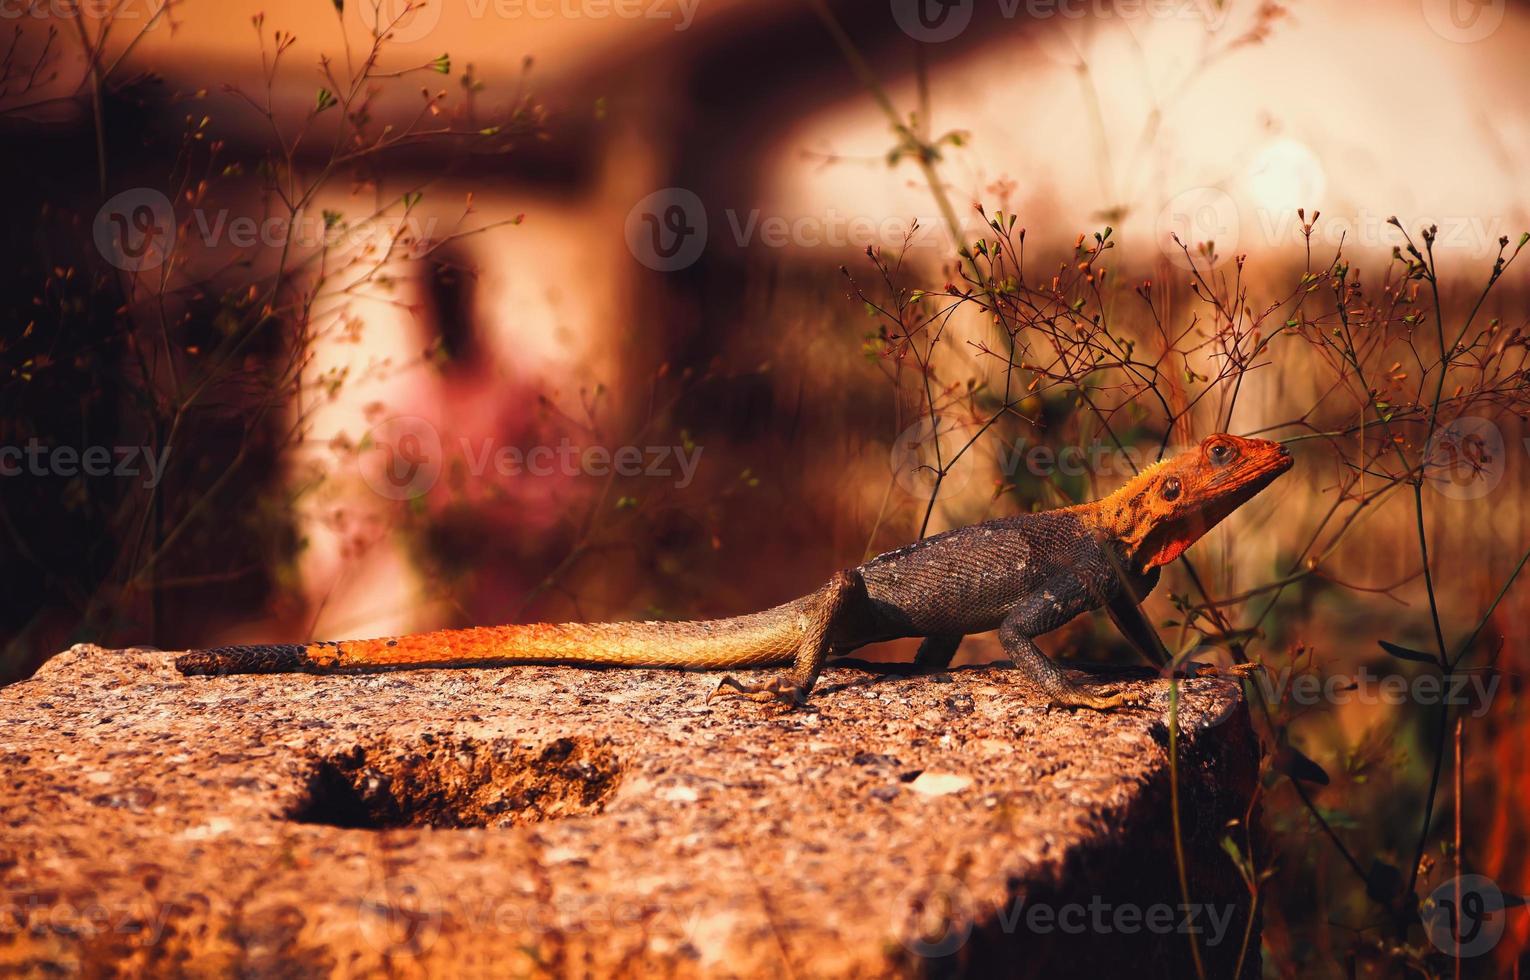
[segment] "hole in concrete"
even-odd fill
[[[621,766],[608,746],[588,738],[564,738],[534,747],[506,740],[486,741],[428,734],[407,742],[383,740],[315,760],[304,798],[289,816],[298,822],[364,829],[412,827],[462,828],[511,826],[599,812],[617,784]]]

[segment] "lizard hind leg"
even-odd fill
[[[962,634],[945,634],[926,637],[919,647],[914,660],[915,667],[922,672],[938,673],[949,669],[951,662],[964,638]]]
[[[837,572],[814,596],[811,606],[801,614],[801,633],[792,668],[786,673],[761,684],[746,684],[729,675],[723,678],[707,700],[725,692],[759,702],[778,701],[793,706],[804,704],[829,656],[842,624],[857,602],[866,599],[865,586],[859,571],[851,569]]]

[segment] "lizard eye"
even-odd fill
[[[1170,477],[1163,483],[1162,495],[1165,500],[1172,501],[1178,498],[1181,492],[1181,485],[1180,480],[1176,477]]]
[[[1234,455],[1234,449],[1230,444],[1218,442],[1209,448],[1209,455],[1212,461],[1219,464],[1228,462]]]

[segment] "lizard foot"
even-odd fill
[[[785,676],[778,676],[762,684],[744,684],[730,675],[722,678],[717,687],[707,698],[708,702],[728,688],[730,694],[757,702],[777,701],[793,707],[799,707],[805,704],[807,699],[807,688]]]
[[[1050,692],[1051,703],[1056,707],[1087,708],[1103,711],[1107,711],[1126,706],[1141,707],[1147,705],[1141,695],[1126,691],[1118,691],[1108,694],[1098,694],[1081,687],[1070,685]]]

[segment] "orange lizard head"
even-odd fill
[[[1148,467],[1116,492],[1098,502],[1097,520],[1102,531],[1125,545],[1131,562],[1144,572],[1174,560],[1203,535],[1291,467],[1294,461],[1284,445],[1269,440],[1244,438],[1228,434],[1216,434],[1204,439],[1194,451],[1186,452]]]

